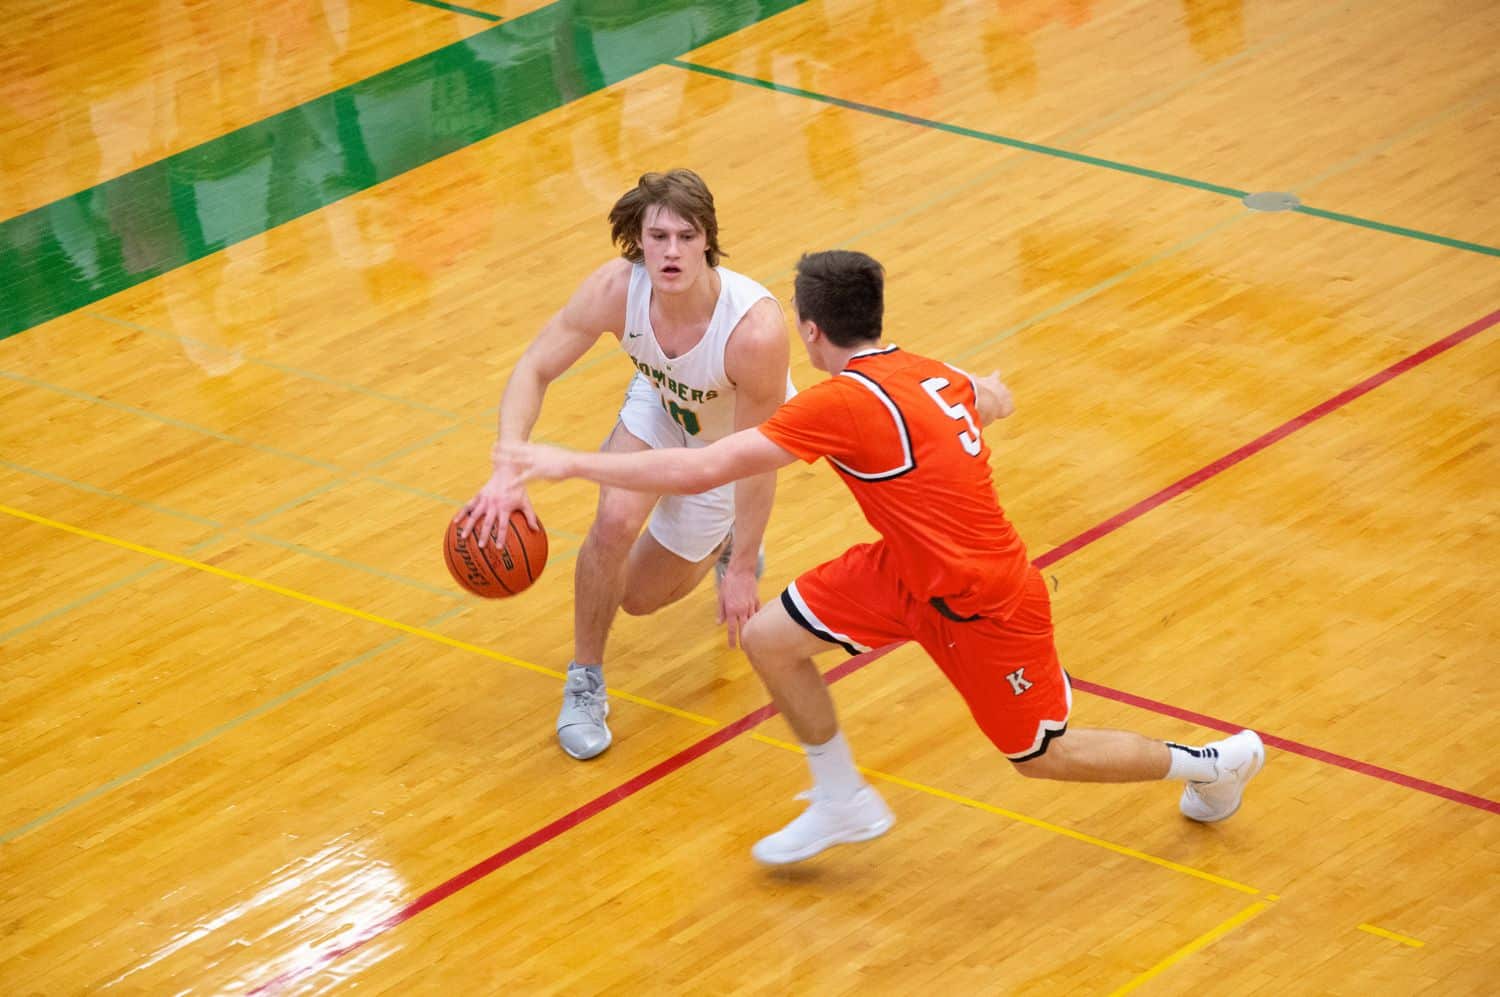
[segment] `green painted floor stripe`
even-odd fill
[[[1445,246],[1471,252],[1500,257],[1500,248],[1474,243],[1413,229],[1303,205],[1292,210],[1299,213]]]
[[[1248,192],[1146,168],[938,121],[743,75],[674,58],[666,60],[668,64],[688,70],[886,118],[1000,145],[1167,182],[1187,187],[1242,199]]]
[[[411,0],[414,2],[437,8],[494,22],[498,22],[504,20],[501,16],[483,11],[444,2],[440,0]]]
[[[634,0],[601,6],[557,2],[162,160],[0,223],[0,338],[23,331],[226,248],[546,113],[805,2],[801,0],[762,0],[752,5],[711,3],[704,0]],[[649,20],[658,30],[631,32],[624,29]]]
[[[1013,148],[1232,197],[1242,200],[1248,192],[1059,148],[985,132],[798,88],[674,58],[667,60],[668,64],[687,70],[885,118]],[[1485,255],[1500,256],[1498,248],[1330,211],[1304,206],[1294,210],[1304,214]]]

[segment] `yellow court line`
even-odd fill
[[[565,680],[566,676],[561,672],[426,629],[172,553],[100,533],[0,504],[0,512],[34,523],[197,570],[445,645],[507,663],[534,673]],[[1259,889],[1034,818],[893,775],[865,769],[866,774],[888,782],[1002,816],[1225,887],[1258,896]],[[617,699],[711,727],[724,727],[719,721],[611,687],[606,691]],[[796,753],[803,753],[801,747],[752,731],[751,738]]]
[[[566,679],[564,673],[430,630],[385,617],[193,559],[96,532],[0,504],[0,512],[41,525],[204,572],[409,634],[507,663],[526,670],[558,679]],[[619,690],[609,689],[609,693],[617,698],[709,726],[722,726],[718,721]]]
[[[1263,890],[1168,860],[1036,818],[881,771],[861,767],[860,771],[876,779],[1000,816],[1132,858],[1153,864],[1227,888],[1254,896],[1262,896]],[[802,752],[800,747],[762,734],[752,733],[752,739],[787,750]],[[1275,899],[1275,895],[1267,895],[1269,899]]]
[[[1415,948],[1425,947],[1423,941],[1393,932],[1368,923],[1362,923],[1357,926],[1359,930]]]
[[[1219,925],[1190,942],[1110,994],[1110,997],[1120,997],[1133,991],[1158,976],[1167,969],[1191,955],[1205,948],[1234,929],[1246,923],[1272,905],[1269,899],[1253,903]]]

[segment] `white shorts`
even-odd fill
[[[687,495],[664,495],[657,502],[648,527],[651,534],[664,548],[687,561],[698,562],[710,555],[731,531],[734,519],[734,484],[730,483],[702,493]],[[619,421],[628,431],[655,449],[678,447],[698,448],[706,445],[689,436],[665,409],[653,384],[638,372],[631,381],[619,414]]]

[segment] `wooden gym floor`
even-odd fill
[[[0,991],[8,995],[292,993],[1482,994],[1500,980],[1500,712],[1496,425],[1500,410],[1500,6],[1475,0],[1310,4],[1279,0],[729,0],[725,2],[310,0],[21,3],[0,61],[0,721]],[[614,748],[588,765],[562,756],[552,732],[571,635],[571,561],[592,517],[593,491],[575,483],[533,489],[555,551],[548,572],[524,597],[487,605],[456,590],[438,552],[444,521],[482,483],[502,379],[539,325],[609,249],[605,211],[641,172],[680,165],[699,170],[716,192],[728,262],[787,297],[792,263],[806,249],[858,247],[888,266],[890,340],[1010,380],[1020,411],[990,432],[1002,500],[1053,584],[1059,641],[1078,690],[1073,722],[1200,742],[1249,724],[1272,748],[1240,814],[1218,827],[1183,821],[1173,785],[1064,786],[1022,781],[988,748],[935,668],[910,646],[828,665],[849,739],[899,816],[892,833],[778,874],[755,867],[747,847],[795,813],[805,768],[744,658],[723,646],[709,585],[649,619],[621,618],[611,641]],[[830,472],[794,467],[781,477],[762,596],[869,533]],[[608,432],[629,366],[603,345],[551,389],[538,437],[591,448]],[[1251,210],[1246,195],[1294,194],[1297,210]]]

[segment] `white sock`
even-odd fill
[[[821,795],[830,799],[842,801],[851,799],[866,783],[854,764],[851,751],[841,732],[837,732],[830,740],[820,745],[803,745],[814,782],[814,788]]]
[[[1170,750],[1170,765],[1166,778],[1171,779],[1198,782],[1206,782],[1214,780],[1218,775],[1217,763],[1218,749],[1211,747],[1193,747],[1170,742],[1165,742]]]

